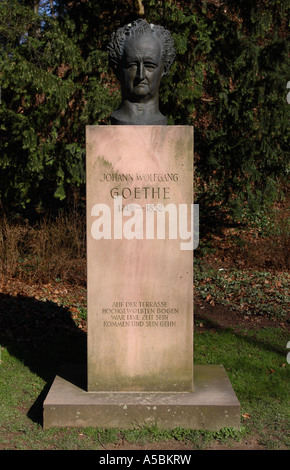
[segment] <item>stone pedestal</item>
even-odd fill
[[[193,219],[193,128],[186,126],[87,126],[87,240],[88,296],[88,352],[87,369],[75,366],[66,367],[58,374],[44,403],[44,427],[88,426],[130,428],[139,425],[156,424],[160,427],[171,429],[177,427],[218,430],[225,426],[239,428],[240,405],[222,366],[193,366],[193,249],[195,245]]]
[[[64,367],[59,373],[46,399],[44,409],[44,428],[61,427],[97,427],[127,429],[132,429],[138,426],[149,425],[157,425],[162,429],[173,429],[177,427],[196,429],[219,430],[225,427],[240,429],[240,406],[223,366],[217,365],[194,365],[194,392],[166,392],[86,392],[86,372],[83,367],[74,366]]]
[[[193,129],[185,126],[87,126],[87,215],[88,317],[88,391],[193,391],[193,254],[190,244],[191,207],[193,200]]]

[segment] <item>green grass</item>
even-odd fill
[[[241,311],[248,315],[264,315],[282,319],[286,318],[289,307],[290,297],[289,293],[290,275],[288,272],[282,272],[278,274],[262,271],[258,271],[247,269],[241,270],[233,269],[211,270],[201,264],[196,264],[195,269],[195,284],[196,292],[204,299],[209,298],[219,303]]]
[[[47,379],[52,373],[49,361],[42,364],[42,368],[48,370],[42,373],[34,372],[32,357],[25,355],[25,360],[21,360],[17,353],[13,354],[3,347],[1,351],[0,376],[0,449],[31,449],[35,450],[56,449],[60,450],[103,449],[106,444],[123,440],[144,445],[149,442],[164,442],[162,449],[166,450],[166,441],[171,440],[188,443],[190,447],[202,449],[211,443],[224,442],[231,448],[236,442],[253,436],[268,449],[290,449],[289,420],[290,365],[286,361],[287,352],[286,345],[290,339],[283,328],[270,328],[253,331],[227,329],[223,330],[214,329],[205,323],[202,334],[195,331],[195,356],[194,363],[199,364],[223,364],[241,405],[241,430],[225,429],[218,432],[200,431],[178,428],[171,431],[161,430],[157,427],[139,427],[125,431],[114,429],[54,429],[44,430],[41,425],[42,403],[49,386]]]
[[[284,330],[276,328],[270,328],[256,331],[248,331],[241,329],[239,333],[234,333],[229,329],[214,333],[207,330],[201,334],[195,334],[195,362],[200,364],[211,363],[219,363],[224,365],[233,387],[241,405],[241,417],[243,426],[251,433],[257,434],[261,442],[269,449],[290,447],[290,441],[289,427],[290,421],[289,407],[290,385],[290,365],[286,361],[288,334]]]

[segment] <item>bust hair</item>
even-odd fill
[[[174,60],[176,55],[174,47],[174,41],[169,31],[162,26],[150,24],[145,20],[139,19],[118,29],[112,34],[107,48],[109,56],[109,63],[114,71],[118,76],[118,70],[122,60],[126,40],[136,35],[150,33],[160,40],[162,48],[162,56],[164,69],[163,74],[164,75],[168,74],[170,67]]]

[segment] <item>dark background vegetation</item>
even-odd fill
[[[160,105],[170,124],[194,125],[195,129],[195,201],[203,205],[202,215],[211,216],[213,204],[221,206],[223,211],[240,220],[245,209],[253,213],[282,196],[289,174],[289,106],[286,99],[289,64],[289,42],[288,34],[289,3],[282,0],[214,0],[206,1],[146,0],[140,1],[130,0],[68,1],[2,0],[0,4],[0,68],[1,90],[0,123],[0,199],[3,212],[30,216],[75,204],[79,207],[84,203],[85,169],[85,125],[108,125],[110,115],[120,101],[119,85],[108,67],[106,47],[111,33],[118,27],[141,16],[150,22],[165,25],[174,37],[177,57],[169,76],[163,79]]]

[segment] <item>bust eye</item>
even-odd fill
[[[144,65],[146,69],[146,70],[150,71],[153,71],[156,67],[156,65],[152,63],[145,63]]]

